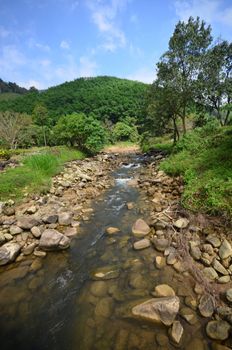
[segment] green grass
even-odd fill
[[[196,129],[188,134],[175,147],[171,156],[161,163],[161,169],[171,175],[182,175],[185,183],[185,189],[182,198],[184,206],[193,210],[199,210],[214,214],[219,214],[232,215],[232,127],[224,127],[224,128],[208,125],[204,127]]]
[[[44,153],[26,156],[22,161],[22,165],[13,169],[8,169],[4,172],[0,174],[0,201],[9,199],[20,200],[27,193],[31,193],[35,194],[44,193],[48,190],[51,184],[51,178],[61,170],[64,163],[72,160],[84,158],[84,154],[77,150],[64,147],[56,147],[46,150]]]

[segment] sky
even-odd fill
[[[150,83],[155,79],[156,71],[156,65],[161,55],[168,49],[168,42],[174,30],[176,23],[180,20],[186,21],[191,16],[199,16],[212,26],[212,32],[215,39],[220,38],[232,41],[232,0],[0,0],[0,78],[6,81],[15,82],[21,86],[28,88],[32,86],[42,89],[81,77],[105,75],[115,76]]]

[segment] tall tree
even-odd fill
[[[186,132],[186,121],[187,109],[196,95],[196,82],[203,65],[204,59],[203,59],[207,49],[212,41],[211,32],[211,26],[206,26],[204,21],[200,21],[198,16],[195,21],[191,16],[187,23],[179,21],[176,26],[173,34],[169,42],[169,50],[161,57],[161,61],[157,64],[158,70],[158,79],[161,87],[173,89],[173,93],[176,92],[181,103],[181,107],[179,114],[182,121],[183,131],[184,135]]]
[[[232,113],[231,109],[232,97],[232,43],[228,43],[227,41],[223,41],[218,43],[210,49],[208,51],[205,57],[204,64],[204,68],[200,74],[199,85],[199,92],[198,101],[205,106],[216,112],[216,116],[221,124],[221,125],[225,125],[229,123],[231,118]]]

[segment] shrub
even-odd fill
[[[2,159],[6,160],[10,159],[11,154],[9,150],[6,150],[0,149],[0,159]]]

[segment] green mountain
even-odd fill
[[[25,95],[19,98],[5,101],[0,101],[0,111],[12,110],[18,112],[25,112],[31,115],[36,104],[43,104],[47,108],[48,114],[48,119],[50,124],[54,125],[60,116],[76,112],[82,112],[88,115],[92,113],[98,119],[102,121],[115,123],[126,118],[134,118],[135,120],[141,118],[144,110],[145,100],[145,96],[149,85],[140,82],[105,76],[90,78],[80,78],[70,82],[66,82],[60,85],[48,89],[41,92],[37,91],[30,91]]]

